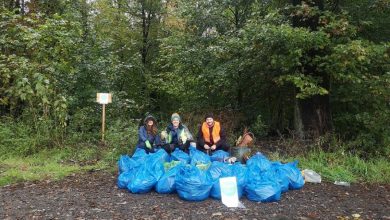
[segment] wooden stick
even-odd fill
[[[105,104],[103,104],[102,119],[102,143],[104,140],[105,126]]]

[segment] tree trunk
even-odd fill
[[[21,7],[20,5],[21,9],[21,14],[24,15],[25,15],[25,1],[23,0],[21,0]]]
[[[327,93],[326,95],[317,95],[304,99],[297,99],[295,107],[295,129],[301,138],[306,137],[312,138],[320,136],[332,130],[332,126],[330,102],[330,97]],[[326,73],[320,72],[316,66],[307,63],[303,65],[303,74],[321,78],[322,80],[320,86],[330,91],[330,77]],[[313,31],[317,30],[318,26],[319,15],[307,19],[303,19],[299,16],[293,16],[293,27],[306,27]],[[311,6],[316,6],[321,10],[325,9],[323,0],[314,0],[305,3]],[[308,52],[308,56],[313,57],[323,55],[324,51],[314,49]],[[293,4],[297,5],[301,4],[302,0],[292,0]]]
[[[146,66],[146,62],[148,50],[148,38],[150,23],[149,25],[150,19],[150,12],[147,12],[145,8],[144,3],[142,3],[141,13],[142,23],[142,47],[141,52],[142,62],[144,66]],[[147,14],[149,15],[146,15]]]

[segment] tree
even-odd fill
[[[299,71],[301,79],[307,78],[319,80],[319,86],[326,91],[321,94],[314,94],[310,96],[302,98],[296,100],[295,109],[295,128],[301,138],[307,135],[312,136],[320,136],[332,130],[332,124],[330,106],[330,97],[328,93],[330,86],[330,79],[328,74],[318,69],[316,63],[312,61],[316,56],[321,56],[326,52],[322,49],[316,48],[311,48],[304,57],[307,59],[302,61],[302,65]],[[292,26],[298,28],[300,27],[307,28],[311,31],[318,31],[320,18],[321,14],[324,10],[324,1],[320,0],[309,1],[293,0],[292,2],[293,6],[298,6],[292,18]],[[297,77],[291,80],[300,81]]]

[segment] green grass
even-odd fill
[[[0,186],[2,186],[19,182],[42,180],[50,179],[51,180],[59,180],[73,173],[82,172],[93,169],[105,169],[110,167],[110,163],[105,160],[97,160],[94,158],[99,151],[97,149],[93,150],[88,148],[75,151],[70,149],[57,149],[48,151],[46,150],[28,157],[20,157],[14,156],[0,160]],[[84,166],[78,165],[89,160],[94,161]]]
[[[127,153],[131,150],[124,148],[103,148],[98,146],[91,145],[86,146],[63,148],[59,148],[48,150],[43,150],[36,154],[26,157],[11,156],[0,160],[0,186],[21,182],[41,180],[58,180],[74,173],[84,172],[93,169],[103,169],[112,172],[116,172],[116,163],[120,154]],[[272,160],[279,160],[285,162],[299,160],[299,169],[312,169],[322,176],[323,181],[332,182],[337,180],[346,181],[353,183],[359,182],[376,183],[390,183],[390,161],[386,158],[377,158],[368,160],[364,160],[355,155],[341,151],[331,153],[320,150],[314,150],[304,155],[293,157],[282,157],[276,152],[268,156]]]
[[[323,181],[347,181],[353,183],[359,182],[376,183],[390,183],[390,160],[386,158],[376,158],[365,160],[356,155],[355,155],[341,151],[331,153],[320,150],[315,150],[302,156],[281,158],[278,154],[269,155],[272,160],[277,160],[288,161],[299,160],[299,169],[310,169],[315,171],[321,175]]]

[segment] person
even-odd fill
[[[161,143],[160,137],[158,133],[157,122],[155,118],[151,115],[147,115],[144,120],[144,124],[139,127],[137,148],[141,148],[145,150],[148,153],[155,152],[156,149]]]
[[[229,147],[227,143],[226,136],[226,134],[224,130],[221,126],[219,121],[214,120],[214,115],[210,113],[205,116],[205,120],[199,128],[198,134],[197,137],[197,149],[202,151],[206,153],[210,153],[217,150],[223,150],[227,152],[229,152]]]
[[[176,148],[178,148],[187,153],[188,153],[190,143],[193,139],[193,137],[188,128],[181,122],[181,118],[179,114],[177,113],[173,113],[171,117],[171,122],[167,127],[165,133],[162,134],[162,136],[165,140],[165,145],[162,147],[169,153],[173,152]]]

